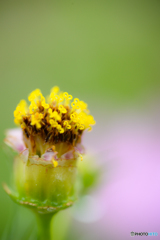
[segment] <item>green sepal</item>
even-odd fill
[[[32,199],[28,200],[19,198],[17,194],[10,188],[9,188],[4,182],[3,187],[5,191],[10,197],[14,202],[20,205],[24,206],[33,210],[36,212],[41,213],[55,213],[59,211],[67,208],[72,206],[77,199],[78,198],[73,198],[69,201],[67,203],[67,201],[60,205],[56,205],[55,207],[55,204],[50,202],[50,204],[48,201],[46,205],[46,202],[44,202],[36,201]]]

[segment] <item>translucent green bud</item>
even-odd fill
[[[13,179],[12,190],[5,186],[6,191],[17,203],[31,207],[36,209],[40,212],[54,212],[71,206],[76,199],[75,189],[75,185],[77,170],[76,166],[77,160],[76,158],[71,159],[67,160],[58,160],[58,166],[54,167],[54,163],[53,165],[52,162],[43,160],[42,158],[29,157],[26,161],[22,155],[17,155],[14,160],[14,164]]]

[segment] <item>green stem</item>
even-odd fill
[[[36,215],[37,219],[38,229],[38,240],[51,240],[51,231],[50,227],[51,223],[51,220],[53,216],[53,213],[43,214],[37,213]]]

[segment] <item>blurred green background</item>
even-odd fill
[[[18,102],[24,98],[26,99],[29,93],[36,88],[40,88],[45,96],[48,94],[52,86],[57,85],[63,90],[87,102],[92,114],[102,118],[106,116],[107,112],[118,111],[124,108],[146,108],[150,101],[157,98],[159,94],[160,80],[160,63],[159,59],[160,51],[160,2],[156,0],[114,1],[96,0],[40,1],[6,1],[2,0],[0,4],[0,89],[1,115],[0,134],[1,150],[0,155],[1,159],[0,178],[0,182],[9,182],[10,170],[6,155],[3,150],[3,141],[5,128],[6,129],[15,127],[13,120],[13,112]],[[4,231],[10,218],[15,215],[17,208],[0,187],[0,236],[4,235]],[[33,216],[25,210],[21,209],[19,215],[18,220],[12,230],[14,233],[20,227],[21,233],[25,231],[29,225],[29,218],[33,220]],[[94,138],[94,131],[90,135]]]

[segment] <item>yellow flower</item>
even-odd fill
[[[60,91],[58,86],[51,88],[51,92],[47,100],[38,88],[30,94],[28,98],[30,105],[27,104],[25,100],[21,100],[14,112],[15,122],[22,128],[10,131],[9,136],[6,136],[5,142],[19,153],[14,160],[13,183],[13,190],[6,189],[7,193],[17,202],[20,204],[32,207],[39,213],[47,213],[48,211],[54,213],[60,210],[68,207],[72,205],[76,199],[76,191],[75,187],[77,168],[77,163],[79,159],[83,160],[84,147],[81,144],[81,139],[82,135],[85,130],[91,130],[91,126],[95,124],[93,116],[89,114],[89,110],[87,108],[87,104],[77,98],[73,98],[69,93]]]
[[[36,154],[40,156],[45,153],[46,149],[51,146],[55,146],[55,149],[59,151],[58,154],[60,156],[65,152],[61,149],[69,148],[70,149],[80,143],[82,134],[86,130],[90,131],[95,123],[95,121],[92,115],[89,115],[89,111],[87,108],[87,104],[77,98],[72,99],[72,95],[65,92],[60,91],[59,87],[56,86],[51,89],[51,93],[46,100],[39,89],[34,90],[29,96],[28,99],[30,102],[29,108],[26,103],[24,99],[19,103],[14,113],[15,120],[14,120],[16,124],[20,125],[23,130],[23,136],[24,142],[29,149],[29,154],[32,155]],[[63,148],[58,147],[63,143]]]

